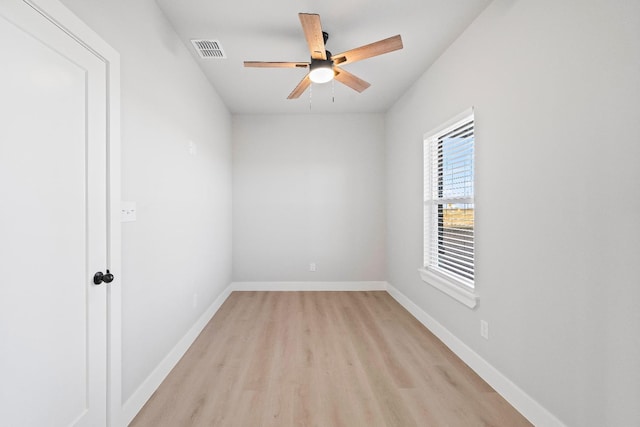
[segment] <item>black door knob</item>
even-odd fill
[[[103,277],[103,282],[107,283],[111,283],[114,279],[114,275],[110,273],[108,269],[107,268],[106,272]]]
[[[107,268],[106,273],[98,272],[94,274],[93,280],[94,284],[98,285],[104,282],[105,283],[111,283],[114,279],[114,275],[110,273],[108,269]]]

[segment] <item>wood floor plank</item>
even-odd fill
[[[240,427],[317,427],[531,426],[525,419],[430,332],[385,292],[233,292],[181,360],[131,423],[132,427],[197,427],[201,426]]]

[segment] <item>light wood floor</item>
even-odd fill
[[[301,426],[335,427],[488,426],[504,427],[531,426],[526,420],[415,319],[385,292],[233,292],[185,355],[133,421],[131,426],[175,427],[198,426],[278,427]]]

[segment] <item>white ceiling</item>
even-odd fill
[[[224,1],[198,0],[156,0],[212,84],[233,114],[286,113],[360,113],[385,112],[463,31],[492,0],[332,0],[315,1],[307,0],[246,0]],[[243,60],[309,62],[309,52],[298,16],[299,12],[320,14],[323,30],[330,33],[326,48],[336,54],[398,34],[402,36],[404,49],[344,66],[346,70],[371,83],[371,87],[360,94],[338,82],[312,85],[298,100],[285,99],[306,73],[306,69],[243,68]],[[201,59],[191,45],[190,39],[219,39],[228,59]]]

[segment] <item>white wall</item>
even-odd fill
[[[640,2],[634,0],[599,1],[595,0],[496,0],[390,110],[386,120],[387,201],[389,281],[522,389],[569,426],[627,426],[640,424],[640,267],[640,186],[640,107]],[[480,295],[479,308],[471,310],[421,281],[416,271],[422,262],[422,135],[470,106],[475,106],[477,157],[477,289]],[[479,337],[480,318],[489,320],[490,341]]]
[[[122,224],[122,246],[123,272],[114,272],[122,276],[122,348],[123,402],[128,399],[214,300],[231,282],[231,116],[165,18],[152,0],[62,0],[66,5],[99,34],[121,54],[122,108],[122,200],[137,201],[137,222]],[[189,153],[189,141],[195,142],[196,154]]]
[[[233,281],[385,281],[385,220],[384,187],[384,120],[382,115],[324,115],[303,114],[299,115],[241,115],[233,117]],[[311,261],[317,264],[316,273],[308,272]]]

